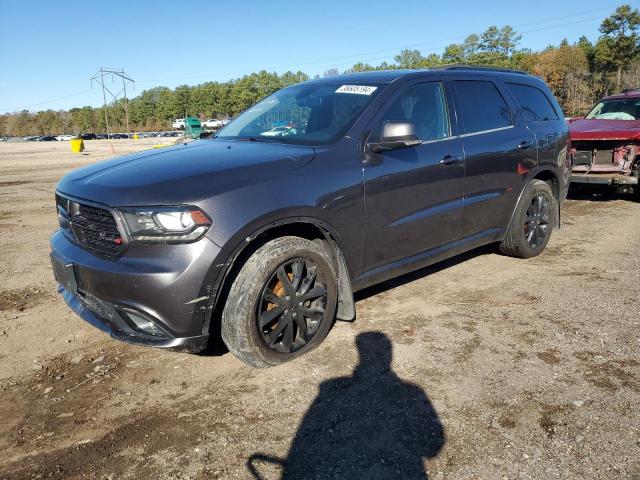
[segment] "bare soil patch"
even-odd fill
[[[338,322],[318,349],[292,363],[268,370],[251,370],[222,350],[199,356],[134,347],[113,341],[72,314],[57,295],[48,256],[48,238],[57,226],[53,193],[57,181],[68,170],[114,155],[152,147],[154,140],[86,141],[87,155],[73,155],[65,142],[0,144],[0,243],[0,478],[241,479],[311,478],[415,478],[419,470],[433,479],[510,478],[599,478],[638,479],[640,459],[640,204],[629,197],[601,194],[571,196],[563,208],[563,228],[555,234],[545,254],[526,262],[501,256],[492,247],[475,251],[357,294],[357,321],[350,323]],[[330,466],[317,458],[331,458]]]

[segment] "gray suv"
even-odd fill
[[[353,292],[485,244],[497,243],[504,254],[523,258],[534,257],[544,249],[560,217],[560,206],[567,193],[570,162],[567,153],[567,126],[556,100],[542,80],[520,72],[474,67],[451,67],[442,69],[380,71],[325,78],[291,86],[263,99],[232,121],[212,139],[124,156],[81,168],[65,176],[57,186],[56,199],[60,227],[51,240],[51,258],[60,293],[76,314],[117,339],[140,345],[202,351],[211,338],[221,336],[228,349],[250,366],[266,367],[283,363],[319,345],[336,319],[351,320],[355,317]]]

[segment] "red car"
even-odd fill
[[[571,144],[572,170],[571,182],[595,184],[633,186],[639,192],[640,162],[640,90],[631,90],[618,95],[605,97],[583,118],[576,118],[569,120],[569,128]]]

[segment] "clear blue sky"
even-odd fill
[[[523,34],[520,47],[539,49],[567,38],[573,42],[583,34],[592,40],[597,39],[599,23],[623,1],[599,0],[539,0],[535,1],[499,0],[479,1],[475,0],[441,1],[415,0],[386,2],[373,0],[261,1],[254,0],[232,1],[119,1],[32,1],[1,0],[0,5],[0,113],[25,108],[38,110],[102,104],[101,91],[94,85],[93,90],[88,79],[102,66],[123,68],[137,81],[133,95],[145,89],[162,85],[171,87],[213,80],[223,81],[263,69],[271,71],[301,70],[313,75],[333,67],[343,70],[360,60],[375,64],[391,59],[403,47],[417,48],[425,53],[440,53],[446,44],[462,41],[467,34],[481,32],[491,25],[512,25]]]

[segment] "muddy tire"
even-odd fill
[[[277,365],[291,360],[311,350],[320,344],[327,334],[334,320],[337,302],[337,270],[332,256],[323,242],[316,242],[297,237],[281,237],[265,244],[256,251],[241,268],[232,285],[222,314],[221,329],[222,338],[228,349],[241,360],[252,367],[263,368]]]
[[[558,212],[558,203],[550,187],[546,182],[539,180],[532,180],[526,187],[517,206],[506,236],[499,246],[501,252],[506,255],[519,258],[529,258],[539,255],[545,248],[549,240],[555,224]]]

